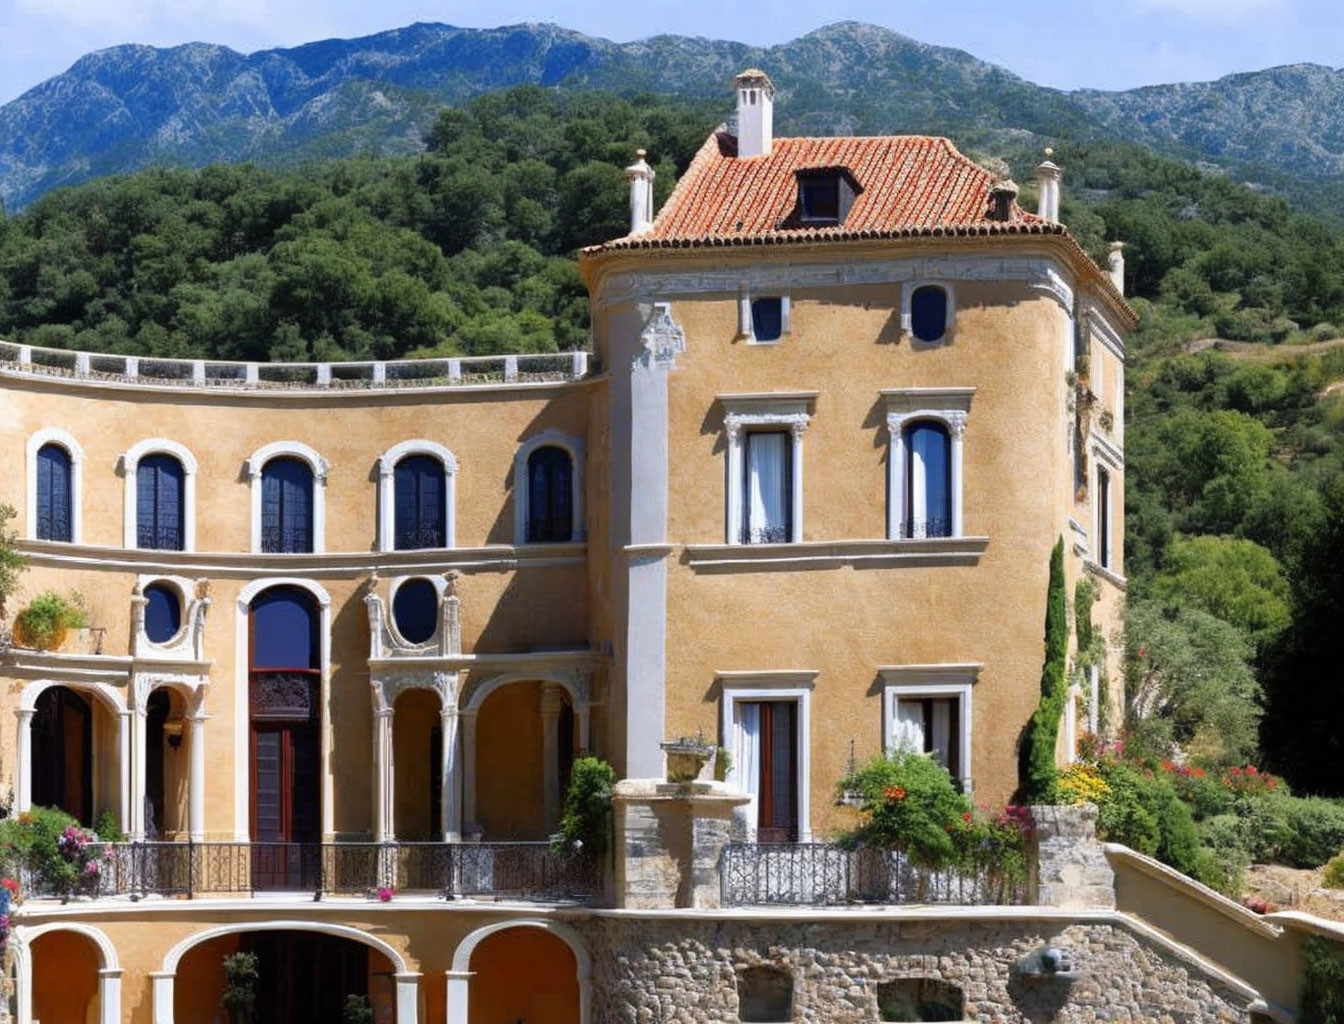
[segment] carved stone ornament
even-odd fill
[[[436,692],[440,699],[441,712],[456,713],[458,704],[458,672],[415,670],[404,672],[397,672],[371,678],[371,696],[375,713],[390,712],[394,709],[397,699],[406,691],[420,689]]]
[[[315,718],[317,700],[316,695],[318,681],[316,675],[300,672],[268,672],[252,674],[250,681],[249,698],[251,718],[265,720],[306,721]]]
[[[724,428],[730,442],[735,442],[743,430],[755,427],[776,427],[788,429],[794,439],[801,438],[810,421],[809,413],[731,412],[724,415]]]
[[[685,351],[685,334],[683,329],[672,317],[667,303],[655,303],[652,314],[641,335],[643,350],[638,361],[645,366],[675,366],[676,356]]]

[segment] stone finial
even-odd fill
[[[653,182],[657,174],[646,161],[646,149],[637,149],[635,162],[624,170],[624,174],[630,188],[630,234],[638,234],[648,230],[652,226],[653,216]]]
[[[1118,241],[1112,241],[1108,247],[1108,271],[1111,282],[1120,294],[1124,296],[1124,280],[1125,262],[1123,252],[1125,243]]]
[[[1046,158],[1036,169],[1035,176],[1038,183],[1038,216],[1051,223],[1058,223],[1059,219],[1061,170],[1050,158],[1054,151],[1048,147],[1045,152]]]

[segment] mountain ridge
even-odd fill
[[[1053,90],[958,49],[927,44],[879,26],[845,20],[772,47],[667,33],[622,44],[548,23],[527,22],[483,30],[424,21],[356,38],[334,38],[247,53],[204,41],[163,48],[130,43],[85,54],[68,69],[0,107],[0,199],[13,211],[54,187],[158,164],[191,166],[248,160],[285,166],[314,156],[413,153],[439,110],[492,90],[522,84],[668,94],[722,101],[727,115],[731,74],[750,63],[764,66],[777,81],[780,130],[803,134],[919,132],[993,146],[995,139],[1122,138],[1283,191],[1305,193],[1312,182],[1344,180],[1344,72],[1317,64],[1292,64],[1200,82],[1145,86],[1121,92]]]

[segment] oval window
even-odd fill
[[[165,583],[154,583],[145,588],[144,595],[146,600],[145,613],[145,632],[148,639],[155,644],[165,644],[172,640],[181,628],[181,600],[175,588]]]
[[[405,581],[398,588],[393,598],[392,605],[393,618],[398,631],[404,640],[413,644],[425,643],[433,637],[437,629],[438,609],[438,592],[432,582],[424,578],[414,578]]]
[[[948,294],[943,288],[934,286],[922,286],[914,289],[910,299],[911,329],[914,337],[923,342],[935,342],[942,338],[946,331],[948,312]]]

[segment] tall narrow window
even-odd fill
[[[948,316],[948,294],[942,287],[925,285],[914,289],[910,296],[911,331],[915,338],[923,342],[929,343],[939,341],[946,332]]]
[[[939,423],[920,421],[905,428],[905,520],[902,526],[902,535],[907,538],[951,537],[951,447],[947,429]]]
[[[67,450],[59,444],[47,443],[38,450],[36,463],[37,482],[36,537],[41,540],[69,542],[73,539],[72,460]]]
[[[268,553],[303,553],[313,551],[313,477],[309,466],[299,459],[283,457],[268,461],[262,471],[261,550]]]
[[[1111,567],[1111,548],[1112,538],[1110,480],[1108,471],[1099,467],[1097,473],[1096,501],[1097,505],[1097,557],[1099,565],[1106,569]]]
[[[185,545],[184,529],[185,515],[184,472],[181,462],[174,456],[162,453],[154,453],[141,458],[136,466],[137,512],[137,547],[145,549],[170,550],[183,550]]]
[[[441,548],[446,546],[445,467],[439,459],[428,455],[412,455],[399,460],[394,471],[394,543],[397,550],[428,548]]]
[[[773,701],[736,701],[738,778],[752,798],[758,842],[794,842],[798,836],[797,702]]]
[[[960,726],[959,697],[915,698],[900,697],[897,703],[897,745],[902,749],[928,754],[956,777],[960,770],[959,730]]]
[[[791,521],[790,436],[787,431],[759,431],[747,433],[744,440],[744,489],[745,500],[741,542],[746,544],[783,543],[791,539]]]
[[[528,542],[557,542],[570,541],[573,537],[573,460],[568,452],[556,446],[548,445],[537,448],[527,459],[527,516],[525,537]]]

